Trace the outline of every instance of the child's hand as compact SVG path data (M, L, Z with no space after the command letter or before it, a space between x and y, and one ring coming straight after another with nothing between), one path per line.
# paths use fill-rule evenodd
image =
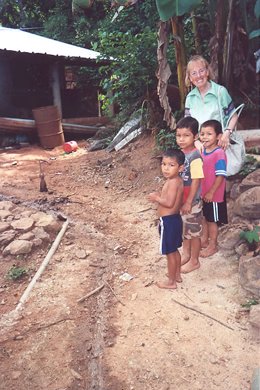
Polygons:
M181 208L181 214L186 215L184 214L189 214L191 211L192 207L191 203L186 203L188 202L184 203L182 207Z
M203 153L204 147L201 141L200 140L196 140L194 143L194 144L196 148L200 153L201 154Z
M203 200L208 203L211 202L212 202L213 198L213 193L209 191L210 192L207 192L204 196Z
M155 203L156 202L157 202L160 195L160 193L158 192L155 192L148 194L147 199L150 201Z

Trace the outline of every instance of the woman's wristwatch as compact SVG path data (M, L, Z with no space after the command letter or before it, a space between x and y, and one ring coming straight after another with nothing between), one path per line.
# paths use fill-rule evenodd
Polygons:
M226 128L225 131L228 131L230 135L232 134L233 130L229 128Z

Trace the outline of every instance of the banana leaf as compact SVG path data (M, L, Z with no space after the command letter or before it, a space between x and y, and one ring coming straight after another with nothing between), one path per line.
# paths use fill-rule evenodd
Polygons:
M90 8L92 5L94 0L73 0L72 2L72 6L74 9L83 8L83 9Z
M201 0L156 0L157 11L158 11L161 21L166 21L175 16L180 16L186 13L190 12L197 6L201 3Z
M260 36L260 31L259 27L260 21L260 0L251 1L249 0L240 0L239 2L239 6L241 11L241 15L244 21L245 27L245 29L248 35L249 39L251 39L256 38Z

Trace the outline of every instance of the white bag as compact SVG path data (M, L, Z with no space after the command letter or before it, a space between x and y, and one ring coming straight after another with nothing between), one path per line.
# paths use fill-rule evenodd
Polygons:
M245 160L245 154L246 156L244 140L242 136L235 130L230 137L230 145L226 151L227 161L227 176L230 176L234 175L238 173L242 167Z
M238 173L242 167L244 163L246 154L244 141L242 136L237 132L237 126L235 126L234 130L230 137L230 145L226 151L227 161L227 176L232 176ZM238 119L244 107L244 104L242 104L235 109L234 109L229 118L227 122L226 127L227 129L231 118L237 111ZM222 129L224 132L225 127L224 127L222 111L220 101L220 94L221 86L218 92L218 102L221 119Z

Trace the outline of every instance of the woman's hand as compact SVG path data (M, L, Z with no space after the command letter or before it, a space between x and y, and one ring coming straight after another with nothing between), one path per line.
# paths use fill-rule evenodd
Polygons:
M203 153L204 147L201 141L200 140L196 140L194 143L194 144L196 148L200 153L201 154Z
M222 135L219 140L218 143L219 146L226 151L230 144L230 133L227 129Z

